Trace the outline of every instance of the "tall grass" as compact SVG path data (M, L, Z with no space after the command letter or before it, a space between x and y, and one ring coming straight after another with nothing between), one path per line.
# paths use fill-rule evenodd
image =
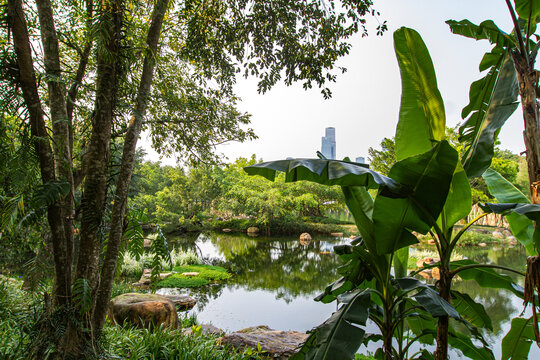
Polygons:
M121 266L120 275L125 277L136 278L141 276L144 269L152 267L152 260L155 254L149 253L145 253L138 261L133 255L128 252L126 252L123 257L122 268ZM170 253L173 267L180 266L199 264L201 261L195 253L191 252L185 252L174 248ZM167 262L162 260L162 269L168 269L169 265Z

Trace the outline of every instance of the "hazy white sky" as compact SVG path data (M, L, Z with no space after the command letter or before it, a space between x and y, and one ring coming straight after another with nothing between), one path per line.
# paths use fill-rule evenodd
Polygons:
M468 19L477 24L486 19L492 19L503 31L510 32L512 27L511 20L504 0L374 0L375 8L381 12L380 18L388 21L388 31L381 37L375 35L375 25L367 38L355 37L352 41L353 46L349 55L339 61L339 65L347 67L349 72L339 76L336 83L329 85L334 95L330 100L324 100L319 89L303 90L300 83L289 87L280 84L264 95L258 94L255 79L238 79L237 93L243 99L238 108L252 114L252 127L260 138L255 141L222 145L217 150L233 161L239 156L248 157L252 154L267 161L289 157L304 158L314 158L321 145L321 138L326 127L332 126L336 128L337 158L363 156L367 158L368 147L378 147L383 137L393 137L398 118L401 92L401 82L398 65L394 55L392 33L402 25L417 30L423 38L433 59L440 91L445 102L447 125L454 126L461 121L461 110L468 102L468 93L471 82L481 77L477 67L483 54L492 47L487 41L477 41L452 34L444 21L450 19L457 20ZM517 153L523 151L521 106L502 129L500 139L503 147ZM150 159L156 160L157 156L148 149ZM141 144L147 149L148 141L143 137ZM175 163L172 159L162 159L166 163Z

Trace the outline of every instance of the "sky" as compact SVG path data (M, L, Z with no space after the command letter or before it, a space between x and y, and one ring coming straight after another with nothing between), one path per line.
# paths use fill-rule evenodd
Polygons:
M382 36L376 36L376 22L370 21L370 35L363 38L359 35L352 38L350 54L339 60L338 65L346 67L349 71L338 76L337 81L329 86L333 94L331 100L325 100L317 87L305 92L300 83L287 87L281 83L265 94L257 94L256 78L238 78L236 92L242 100L238 106L240 110L252 114L250 126L258 136L258 140L242 143L232 142L219 146L216 150L226 156L230 162L239 157L249 157L253 154L265 161L284 159L288 157L301 158L316 158L316 153L321 147L321 138L326 127L336 127L336 151L338 160L348 156L353 159L359 156L368 158L368 147L378 148L383 137L393 137L398 120L401 92L401 81L397 61L394 54L392 33L402 26L413 28L418 31L429 49L435 68L439 88L445 104L447 126L453 127L461 122L461 109L468 104L468 95L470 84L481 77L478 67L483 54L492 48L487 41L478 41L452 34L445 23L447 19L460 20L467 19L477 24L484 20L491 19L503 30L509 33L512 29L512 23L504 0L374 0L374 6L380 13L379 19L387 21L388 31ZM524 151L522 135L523 127L521 107L507 121L500 134L501 147L516 153ZM148 153L147 159L155 161L160 157L150 149L148 140L144 134L141 143ZM164 164L174 164L176 159L161 159Z

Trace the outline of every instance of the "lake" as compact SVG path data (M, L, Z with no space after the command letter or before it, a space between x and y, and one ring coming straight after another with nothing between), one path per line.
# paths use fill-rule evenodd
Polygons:
M199 289L160 289L157 293L172 293L189 294L197 300L195 311L199 323L209 323L229 332L256 325L265 325L278 330L295 330L304 332L320 324L336 310L336 303L324 304L312 300L329 284L339 277L335 270L341 263L332 250L335 245L349 243L349 239L324 236L315 236L309 244L303 246L296 237L249 237L244 234L209 233L195 236L169 238L172 247L193 251L208 262L222 262L235 275L227 283L210 285ZM492 320L494 331L486 334L486 339L492 346L496 359L500 359L500 342L509 329L511 319L519 315L523 309L522 301L507 291L483 288L470 281L456 281L453 288L469 294L478 302L482 303ZM512 247L489 246L484 248L474 247L457 248L457 252L463 257L484 263L490 263L512 267L521 270L525 270L526 252L521 246ZM540 350L533 344L529 358L540 358ZM368 349L374 351L378 346L373 343ZM453 353L451 358L459 358L458 353ZM376 326L367 324L373 331ZM416 247L410 251L418 251Z

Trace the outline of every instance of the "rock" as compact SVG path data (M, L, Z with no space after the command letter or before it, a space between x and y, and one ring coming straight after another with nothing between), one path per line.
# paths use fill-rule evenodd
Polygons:
M198 328L200 325L200 331L203 333L211 335L218 335L226 333L223 330L216 327L210 324L202 324L195 327ZM186 335L187 335L193 334L193 327L189 327L182 330L182 332Z
M174 303L166 297L156 294L127 293L114 298L109 302L108 316L114 323L121 324L130 323L137 327L151 329L163 325L174 330L178 327L179 323L177 312Z
M152 243L152 240L150 239L145 238L143 242L143 246L146 248L150 248Z
M419 260L416 263L416 267L419 268L423 267L426 265L432 265L441 260L439 258L435 258L427 257L426 258Z
M197 276L200 274L197 272L184 272L180 274L186 276L190 277L193 276Z
M481 247L485 247L488 245L486 243L482 242L483 243L479 243L478 246Z
M260 228L254 227L250 227L247 229L247 233L250 234L258 234L260 230L258 229Z
M308 233L302 233L299 238L302 242L302 240L307 241L311 241L312 239L311 235Z
M341 232L337 232L339 233L330 233L331 236L338 237L343 237L344 234Z
M517 239L513 236L509 236L507 239L510 244L512 244L516 245L517 243Z
M502 231L503 235L505 235L505 237L509 237L512 236L512 232L510 230L506 229Z
M319 254L326 255L328 255L332 253L331 251L320 251Z
M173 303L178 309L183 310L188 310L192 309L195 305L197 301L193 298L189 296L185 295L160 295L168 299L173 302Z
M493 231L492 234L493 237L497 239L502 239L506 237L499 231Z
M147 286L151 284L151 275L152 269L144 269L141 277L139 281L138 282L133 284L135 286ZM160 273L160 277L159 275L160 280L164 279L172 274L172 273L168 272L170 273Z
M222 229L222 231L227 233L232 231L232 229L227 228L223 228L225 229Z
M297 352L297 348L308 338L307 334L295 331L280 331L271 329L264 325L245 329L223 336L222 343L230 345L238 349L242 349L248 347L257 349L260 344L261 351L270 358L275 359L287 359Z
M434 239L429 239L428 242L429 245L435 245L436 243Z
M349 239L353 240L357 238L357 236L356 235L352 235L348 237L350 238Z

